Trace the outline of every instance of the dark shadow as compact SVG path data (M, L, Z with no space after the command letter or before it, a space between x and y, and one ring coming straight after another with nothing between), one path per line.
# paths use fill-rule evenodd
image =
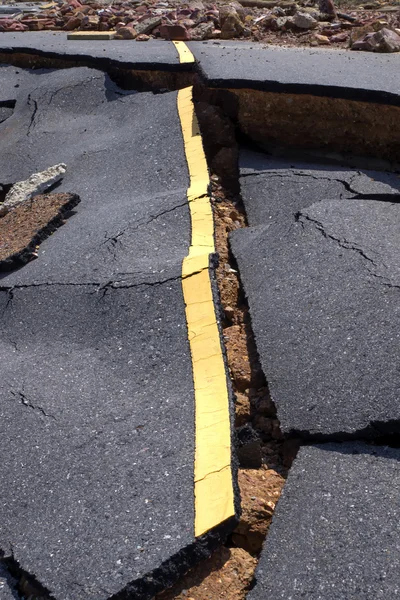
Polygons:
M378 441L370 442L357 441L347 442L331 442L315 445L320 449L329 452L338 452L347 455L357 455L364 454L377 457L378 458L394 459L400 461L400 438L398 437L395 445L384 444Z

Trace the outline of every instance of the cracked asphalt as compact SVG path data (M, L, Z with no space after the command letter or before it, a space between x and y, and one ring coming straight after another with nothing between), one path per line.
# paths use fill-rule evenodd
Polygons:
M400 377L398 358L400 350L400 264L398 246L400 231L400 178L397 174L270 156L243 148L240 157L241 193L250 227L230 233L230 241L248 301L257 347L283 433L296 437L303 446L293 465L268 534L248 600L268 598L327 600L331 598L395 598L400 591L398 572L399 504L397 490L400 480L398 448L388 449L370 443L397 443L400 427L399 397Z
M149 598L170 584L221 540L220 532L195 540L193 485L194 441L194 393L182 285L182 262L190 247L191 223L186 193L189 181L175 92L156 94L120 90L104 72L86 67L49 71L0 66L0 183L8 184L62 161L69 170L56 191L77 192L82 200L67 223L41 244L38 259L11 273L0 274L0 435L2 482L0 489L0 549L34 577L58 600ZM399 596L399 394L400 180L396 174L293 158L276 157L242 148L240 159L240 187L249 227L234 232L229 238L248 302L257 348L283 432L298 439L302 446L292 468L265 544L248 600L268 598L324 600L392 598ZM210 43L190 43L199 66L199 76L204 85L321 95L399 106L396 57L310 50L264 49L228 42L216 47ZM177 72L193 69L180 64L173 44L126 45L126 54L116 42L66 43L64 34L39 33L19 35L1 34L0 53L22 52L57 58L78 58L91 65ZM0 570L0 599L17 598L14 580Z
M81 68L32 75L11 67L2 72L9 85L3 97L16 101L14 113L3 123L0 153L1 182L14 182L59 162L67 163L67 173L58 191L75 190L82 200L72 217L40 246L38 260L0 278L1 442L2 463L0 548L59 600L105 599L128 590L136 597L149 598L201 551L195 544L193 489L194 431L193 383L181 283L181 264L190 244L190 222L186 191L189 181L176 105L176 92L159 95L122 92L102 72Z

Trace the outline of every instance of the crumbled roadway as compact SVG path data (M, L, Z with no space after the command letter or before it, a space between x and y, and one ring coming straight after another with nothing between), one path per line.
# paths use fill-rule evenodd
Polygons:
M330 438L371 437L400 432L400 409L398 403L400 375L396 359L399 349L400 313L398 303L400 268L397 245L400 230L399 177L383 173L381 182L379 172L359 173L321 165L292 165L267 159L263 162L256 154L253 169L246 167L241 178L242 192L250 227L232 235L232 245L249 302L257 345L283 432L316 439ZM242 158L246 165L251 164L251 156Z
M399 535L399 450L374 446L366 441L400 433L399 391L400 375L398 366L400 317L399 303L400 265L397 248L400 231L400 178L394 174L368 170L357 171L345 167L274 157L244 149L241 154L241 191L250 228L231 233L231 244L248 300L257 347L283 433L300 437L303 444L291 470L266 540L248 600L268 598L326 600L337 598L394 598L400 591L398 572ZM310 445L315 440L343 442Z
M75 60L89 64L98 68L106 68L113 67L151 71L153 70L173 72L183 72L192 70L192 65L181 63L178 55L172 43L152 42L144 44L128 44L123 40L79 40L69 41L65 32L43 31L41 32L26 32L23 36L11 33L3 33L0 37L0 54L9 54L11 60L14 54L24 54L63 60Z
M242 158L242 193L251 228L233 234L232 243L249 303L258 348L284 430L301 434L309 444L313 440L340 440L372 437L398 431L397 389L399 376L394 363L398 347L398 309L396 299L398 287L398 263L394 245L398 230L398 179L379 173L356 173L347 169L317 165L286 163L254 155ZM170 304L181 294L173 286L173 280L178 279L177 255L180 261L185 251L174 237L175 250L164 270L164 260L153 262L155 238L142 232L149 251L142 257L142 245L128 248L131 256L128 268L125 262L125 252L119 252L120 222L116 217L111 237L105 226L105 195L115 198L115 190L105 189L98 182L99 164L89 180L97 194L96 200L89 184L85 193L75 189L82 179L70 171L62 187L80 192L83 200L74 218L42 246L41 260L5 279L14 290L3 295L4 309L21 338L16 341L14 331L6 330L10 344L5 348L3 362L9 364L11 351L23 353L14 363L35 385L32 392L45 391L37 403L23 390L16 387L20 406L14 401L10 410L24 409L18 453L24 440L34 436L29 418L41 419L45 433L36 441L49 463L38 464L36 456L23 457L28 461L26 480L19 482L22 494L12 500L26 504L26 494L33 492L38 469L46 474L52 468L51 435L52 405L53 365L66 347L65 336L59 332L61 313L69 326L68 347L82 354L68 358L73 373L79 377L86 362L92 371L100 391L98 401L100 408L107 407L107 381L102 369L92 369L94 349L105 356L101 365L113 360L114 331L124 336L126 327L117 322L123 308L134 306L134 313L148 290L160 289L160 303L167 286L171 296L155 313L154 334L158 326L157 315L176 317ZM290 476L260 562L254 589L248 597L252 600L267 597L298 598L363 597L392 597L398 594L396 567L398 512L396 503L397 477L397 450L388 451L363 443L357 446L348 443L302 448ZM200 73L206 85L213 87L251 87L255 89L323 95L399 105L397 57L308 50L259 50L248 44L226 43L219 45L193 42L190 46L200 64ZM41 536L40 522L34 520L30 503L24 514L23 526L18 522L19 547L14 545L27 561L36 561L49 581L66 574L65 561L61 571L49 574L41 563L43 555L33 545L35 530ZM91 404L83 393L87 411L79 405L79 415L73 415L61 393L60 404L65 409L56 418L84 423L71 432L65 444L89 440L87 429L93 430ZM88 240L78 236L78 216L82 219L80 233L87 232L92 219L102 223L102 237L110 243L102 265ZM46 155L46 144L39 134L43 125L34 115L28 137L33 144L31 152L20 163L21 173L28 159L27 171L40 164L35 149L38 141ZM98 41L95 46L106 55L104 65L145 66L146 60L134 58L125 64L118 45ZM318 329L329 314L338 321L351 310L357 316L359 327L351 323L354 338L347 341L345 328L325 327L323 338ZM15 50L39 55L38 44L32 44L27 35L13 39L2 34L3 53ZM44 39L45 55L69 58L75 53L86 59L88 45L57 49L62 33L55 44ZM94 466L83 462L81 454L73 464L82 480L96 469L96 461L104 451L96 429L94 443L97 452L89 457ZM99 539L109 532L106 517L95 526L102 528L92 549L107 562L114 550L103 554ZM89 153L104 152L116 128L110 127L109 135L102 138L98 129ZM108 562L107 577L101 575L94 585L122 586ZM107 319L114 317L117 326L109 335L106 352L103 330L108 331L104 324L103 310L108 311ZM163 386L154 391L166 395L172 387L171 374L162 373ZM73 567L85 580L87 559L80 554ZM37 367L34 373L27 368L24 353L31 355L38 349ZM331 376L336 404L324 402L330 393L325 382L326 369ZM93 206L98 198L103 199L103 216L88 214L87 205ZM78 147L69 158L78 173L84 153ZM144 222L162 222L135 204L135 209ZM65 227L75 228L81 245L76 252ZM145 343L137 348L138 382L146 372L140 351ZM3 455L12 456L17 444L8 434ZM73 383L73 396L80 401L86 382ZM148 43L144 48L150 57L147 66L155 68L153 49L159 46ZM77 343L89 329L94 343L90 346ZM17 105L26 125L33 113ZM136 100L119 92L118 102L134 104ZM120 439L117 431L107 447L112 453ZM185 386L183 370L190 368L180 360L180 385ZM61 157L58 141L47 156ZM35 526L28 541L24 537L28 521ZM120 572L127 582L132 575L123 563ZM154 112L160 120L156 129L160 138L164 115ZM94 477L96 490L105 485L104 478ZM126 176L117 179L124 198ZM55 349L48 350L48 339L52 335L56 341ZM58 501L46 496L45 501L51 510ZM58 125L58 113L50 127L51 136ZM119 360L110 368L117 373L123 368ZM131 331L138 340L149 331ZM182 548L194 537L192 532L182 540ZM341 410L336 410L339 394L344 394ZM35 317L43 312L43 308L49 311L46 320ZM43 297L33 296L35 289L45 289ZM23 313L25 305L32 312L31 321ZM21 458L16 454L16 473L21 469ZM171 446L172 463L179 466L177 457ZM169 280L158 286L161 271ZM82 547L74 540L73 551L82 552ZM145 399L135 387L135 396L144 403ZM140 273L128 270L139 262ZM10 147L17 142L11 128ZM135 375L130 371L122 381L134 379ZM390 556L391 567L387 567L383 556ZM112 84L106 79L108 93L112 95ZM54 239L63 240L56 252ZM146 98L140 110L150 109ZM357 547L350 543L350 537L359 540ZM41 381L49 379L50 392ZM72 129L77 119L75 114L69 124ZM92 282L96 272L96 284L86 293ZM326 509L328 524L320 516ZM24 48L15 45L18 40L24 40ZM222 58L224 63L224 74L219 73ZM81 597L87 597L91 591L87 587ZM90 93L83 102L90 107ZM162 521L159 526L168 529L169 523ZM50 92L50 104L58 97ZM279 571L282 576L280 585L275 574ZM63 140L68 136L68 129L63 128ZM115 297L120 303L120 310L115 309ZM126 430L121 433L124 441L129 435ZM183 443L182 437L186 432L179 431L179 441ZM65 456L60 456L61 465L67 463ZM360 540L360 522L365 538ZM137 577L142 577L148 567L144 567ZM180 527L192 526L190 519ZM169 552L163 544L159 553ZM136 292L138 300L135 306L132 299ZM62 290L62 278L69 282ZM94 417L101 422L101 410ZM91 156L88 167L97 161ZM347 393L351 389L356 390L354 397ZM273 276L275 286L267 285ZM13 368L10 381L16 381ZM333 366L336 370L336 379L332 378ZM119 172L117 163L111 171ZM321 293L310 293L318 287ZM80 511L74 505L75 517ZM337 593L331 592L332 586L336 586ZM178 206L171 206L174 215ZM100 182L107 186L108 178ZM44 507L34 507L43 513ZM351 597L347 591L356 590ZM99 387L99 373L103 378ZM350 403L348 411L342 409Z
M2 482L0 493L0 548L50 591L56 600L123 598L127 592L136 598L148 598L171 582L220 537L216 532L195 541L193 483L194 441L194 410L192 373L181 283L181 266L190 242L190 221L186 191L189 181L176 103L176 93L160 94L122 92L101 72L82 67L35 76L18 83L14 113L1 125L0 170L4 183L13 183L58 162L66 162L68 171L58 191L72 190L80 194L81 203L67 223L41 245L38 259L15 272L2 274L0 285L1 428ZM20 77L11 69L9 77Z
M361 443L345 443L301 448L292 468L278 505L256 573L256 584L246 600L295 600L299 599L320 600L356 599L363 600L397 598L400 592L399 570L400 566L400 545L399 540L400 450L369 446Z
M219 42L208 41L206 42L192 42L188 44L196 59L205 84L213 88L247 88L275 92L309 94L397 105L400 105L400 85L398 76L398 55L382 54L301 48L266 47L249 42L238 43L233 41Z

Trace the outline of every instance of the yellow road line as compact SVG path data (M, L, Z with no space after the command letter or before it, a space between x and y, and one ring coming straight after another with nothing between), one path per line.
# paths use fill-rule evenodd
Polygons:
M192 100L192 87L178 91L178 108L190 178L190 186L187 191L192 225L191 245L182 267L182 283L192 363L195 399L195 462L194 471L195 493L195 537L199 536L234 515L234 496L231 466L231 431L226 373L215 309L209 271L209 255L215 251L213 215L208 190L209 176L198 124Z
M177 50L179 55L180 63L194 63L195 59L192 53L185 43L181 41L172 41L175 46Z

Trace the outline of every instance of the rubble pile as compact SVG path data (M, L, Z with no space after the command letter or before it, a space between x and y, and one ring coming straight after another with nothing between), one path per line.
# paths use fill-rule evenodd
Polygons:
M40 2L7 4L4 0L0 7L0 31L5 32L54 30L59 31L86 31L115 32L115 39L146 41L152 38L185 41L243 39L275 44L343 47L379 52L392 52L400 50L400 5L389 5L382 2L373 2L337 9L331 0L299 0L241 0L208 2L201 0L190 0L183 2L176 0L81 0L53 0L45 5Z

